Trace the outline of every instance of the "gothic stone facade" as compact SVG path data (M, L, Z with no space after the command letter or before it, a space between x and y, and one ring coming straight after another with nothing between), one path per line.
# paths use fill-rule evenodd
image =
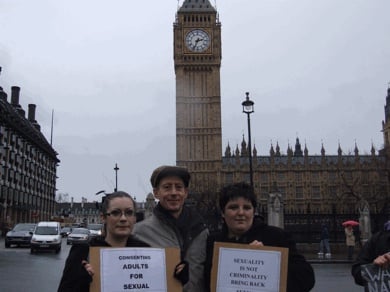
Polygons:
M217 16L217 12L210 4L208 0L194 1L186 0L178 11L174 25L174 57L176 80L176 158L178 165L187 167L191 173L191 189L195 192L201 192L205 189L212 191L216 191L219 184L219 174L216 170L221 169L222 146L221 123L220 72L221 60L221 25Z
M390 200L389 193L389 182L386 155L377 154L373 146L370 155L360 155L356 144L353 155L344 155L340 145L336 155L326 155L324 147L321 148L321 155L309 155L306 145L303 152L298 138L296 138L295 150L288 146L287 155L282 155L278 145L271 147L269 156L257 156L257 151L254 147L253 154L254 188L258 197L260 213L266 212L267 199L269 194L275 192L283 194L286 213L331 213L335 210L337 214L344 213L357 213L360 201L364 199L370 202L372 212L380 212L383 207L387 205ZM249 161L246 143L243 139L240 151L237 146L233 154L228 145L223 158L222 179L224 184L240 181L249 181Z
M245 141L233 151L228 144L224 156L222 156L221 135L221 108L220 85L221 47L221 26L216 9L206 0L185 0L178 10L174 27L174 56L176 79L176 128L177 164L188 168L192 175L191 190L193 194L203 194L214 200L219 188L225 184L241 181L249 181L249 167L248 148ZM336 155L326 155L323 146L320 155L310 155L307 147L302 151L299 140L296 141L295 151L289 146L285 155L281 153L278 145L271 147L269 156L258 156L255 146L253 152L254 189L259 199L259 212L266 212L268 194L279 191L284 197L285 213L334 212L355 212L362 200L367 200L373 213L388 209L389 193L389 166L388 161L390 145L390 108L386 105L386 119L383 125L385 148L378 152L372 147L370 155L361 155L356 144L354 153L344 154L339 144ZM390 98L388 93L388 103Z

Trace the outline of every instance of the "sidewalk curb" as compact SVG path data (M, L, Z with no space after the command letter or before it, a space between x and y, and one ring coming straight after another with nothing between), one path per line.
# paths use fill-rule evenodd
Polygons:
M331 259L324 260L318 259L306 259L309 263L314 264L351 264L354 262L350 260L333 259L335 260Z

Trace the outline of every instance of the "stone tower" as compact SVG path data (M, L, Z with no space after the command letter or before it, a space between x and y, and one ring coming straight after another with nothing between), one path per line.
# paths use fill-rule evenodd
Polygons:
M385 110L385 119L386 120L382 121L382 130L384 137L384 147L385 151L390 152L390 82L387 90L386 103L384 108Z
M213 192L218 189L220 185L219 176L222 159L221 105L220 84L221 46L221 27L216 9L210 4L209 0L185 0L177 12L174 28L174 59L176 79L176 155L177 165L187 167L191 174L191 191L196 193Z

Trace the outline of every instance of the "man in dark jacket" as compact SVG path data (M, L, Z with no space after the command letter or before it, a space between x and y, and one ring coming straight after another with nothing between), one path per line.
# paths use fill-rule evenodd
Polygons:
M327 224L322 224L321 228L320 245L320 250L318 254L319 258L322 258L324 255L326 259L330 259L331 258L331 254L329 240L329 231L326 225Z
M184 205L185 200L188 195L188 189L190 178L190 174L185 168L174 166L161 166L154 171L150 179L155 198L159 200L158 205L154 208L152 216L136 224L134 228L134 233L136 237L154 247L162 248L165 247L178 247L181 251L181 259L189 270L189 277L188 281L183 287L184 292L204 292L204 266L206 254L206 243L208 232L206 226L198 212ZM184 283L183 279L179 279Z

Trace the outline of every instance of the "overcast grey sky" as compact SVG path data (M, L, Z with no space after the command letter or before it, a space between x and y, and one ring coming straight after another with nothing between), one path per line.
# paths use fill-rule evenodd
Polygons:
M178 5L176 0L144 0L140 1L120 0L0 0L0 65L3 69L0 79L0 84L10 96L10 86L21 86L20 103L26 110L29 103L37 104L36 117L46 138L50 141L51 113L54 109L53 147L59 154L57 192L67 193L76 200L86 197L90 201L97 199L95 193L101 190L112 191L115 186L114 165L118 162L118 189L128 191L140 201L151 191L149 180L152 170L161 164L175 164L175 78L173 60L173 24ZM377 150L383 146L381 123L384 118L383 108L390 75L390 0L217 0L217 7L222 25L222 50L221 87L223 142L223 153L228 141L233 149L241 142L243 133L247 138L246 116L242 112L241 104L247 90L255 104L255 113L251 115L252 139L260 155L268 155L271 143L279 145L285 154L289 142L293 146L298 135L302 144L306 143L311 155L320 153L322 142L327 154L336 154L339 142L345 154L354 149L355 140L361 154L369 153L372 143Z

